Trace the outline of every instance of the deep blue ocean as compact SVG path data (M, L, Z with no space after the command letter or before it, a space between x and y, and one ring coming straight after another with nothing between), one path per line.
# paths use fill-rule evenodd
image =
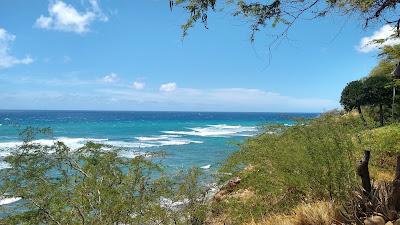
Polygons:
M0 167L8 167L1 159L9 154L10 150L22 142L18 134L25 126L44 127L50 127L53 131L53 137L40 138L37 142L44 144L50 144L55 140L60 140L73 149L81 147L87 141L92 141L100 143L109 144L122 148L121 156L129 158L145 153L163 151L167 155L160 161L169 171L194 166L202 167L207 174L215 171L228 155L238 149L238 143L242 143L245 139L257 134L261 126L267 124L293 124L295 118L315 118L319 114L293 113L244 113L222 112L129 112L97 111L18 111L0 110Z

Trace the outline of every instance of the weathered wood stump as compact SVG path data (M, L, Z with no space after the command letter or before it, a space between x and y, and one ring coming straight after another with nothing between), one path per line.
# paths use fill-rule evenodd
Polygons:
M400 155L397 155L396 173L392 185L392 194L391 192L392 204L393 208L398 212L400 211Z
M364 194L368 196L370 195L372 187L371 188L371 183L369 169L368 165L369 163L370 155L370 151L366 150L364 152L364 156L362 160L360 162L357 169L357 174L361 177L362 181L362 186Z

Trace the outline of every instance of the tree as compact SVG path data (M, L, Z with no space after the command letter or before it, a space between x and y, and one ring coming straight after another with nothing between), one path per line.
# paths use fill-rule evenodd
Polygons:
M323 17L329 13L338 11L344 14L358 14L364 22L365 27L369 25L371 21L377 21L395 25L399 32L400 19L396 11L396 6L400 5L400 0L371 0L367 1L357 0L296 0L292 1L282 0L265 1L259 0L254 1L236 0L229 0L219 4L223 7L228 8L233 8L233 16L241 16L251 21L251 39L253 42L255 33L267 25L274 27L279 25L283 25L283 30L282 35L286 34L289 28L300 18L313 18ZM188 13L189 17L186 23L182 25L183 31L183 35L187 34L188 29L194 26L196 22L200 21L207 29L208 16L211 11L215 11L216 5L222 1L215 0L170 0L170 5L171 9L176 5L182 6Z
M367 105L374 106L379 106L379 117L380 125L383 126L384 124L384 108L382 107L386 106L391 107L392 99L392 92L390 88L389 88L392 82L392 81L389 77L383 76L371 76L373 77L369 77L364 80L364 86L365 102L363 102Z
M204 190L199 184L199 173L192 171L185 173L180 181L176 182L164 175L159 165L147 160L144 156L131 159L119 157L118 150L112 147L89 142L75 152L59 141L50 146L44 146L32 142L35 133L43 131L29 127L21 133L26 136L23 144L5 159L11 167L0 171L0 186L1 196L18 197L22 199L14 212L7 208L2 213L0 224L149 224L190 224L179 214L179 210L173 210L170 204L165 203L165 199L172 201L190 202L190 207L182 204L180 210L186 214L188 219L199 218L204 214L205 207L201 197L206 195L199 192ZM180 186L190 187L190 193Z
M364 103L365 98L364 91L364 86L362 81L358 80L348 83L346 86L343 90L341 96L340 102L346 111L350 111L356 108L364 124L366 123L366 122L363 115L361 107Z
M393 76L391 74L400 60L400 45L395 45L393 46L385 46L380 50L379 57L381 59L378 64L378 65L374 67L372 71L370 72L369 76L385 76L389 77Z

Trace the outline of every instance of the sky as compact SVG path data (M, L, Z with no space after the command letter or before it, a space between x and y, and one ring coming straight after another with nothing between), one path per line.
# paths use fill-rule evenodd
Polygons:
M323 112L339 107L340 92L347 83L367 75L377 62L378 45L368 45L371 40L388 36L394 31L390 26L375 25L363 30L362 21L355 17L332 15L316 20L300 20L291 28L287 37L271 48L273 28L267 27L257 34L254 44L249 41L249 24L241 18L233 18L228 10L209 15L208 30L198 23L183 40L180 26L187 18L186 12L177 8L170 12L168 0L156 0L128 1L124 0L1 0L0 5L0 109L81 110L183 111L237 111L260 112ZM396 40L384 43L389 45L398 44Z

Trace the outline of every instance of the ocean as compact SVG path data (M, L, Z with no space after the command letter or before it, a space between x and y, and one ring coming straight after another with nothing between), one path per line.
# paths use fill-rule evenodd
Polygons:
M174 171L194 166L201 167L207 173L213 173L230 154L238 149L238 144L260 132L260 126L268 124L279 124L290 125L294 123L294 118L313 118L319 115L315 113L247 113L225 112L158 112L94 111L28 111L0 110L0 169L9 166L1 160L9 154L11 149L21 143L20 131L26 126L41 127L50 127L53 131L53 136L44 138L42 137L35 141L44 144L51 144L55 140L63 141L67 146L73 149L79 148L87 141L113 145L122 149L120 156L130 158L143 154L162 151L166 155L160 160L167 170Z

